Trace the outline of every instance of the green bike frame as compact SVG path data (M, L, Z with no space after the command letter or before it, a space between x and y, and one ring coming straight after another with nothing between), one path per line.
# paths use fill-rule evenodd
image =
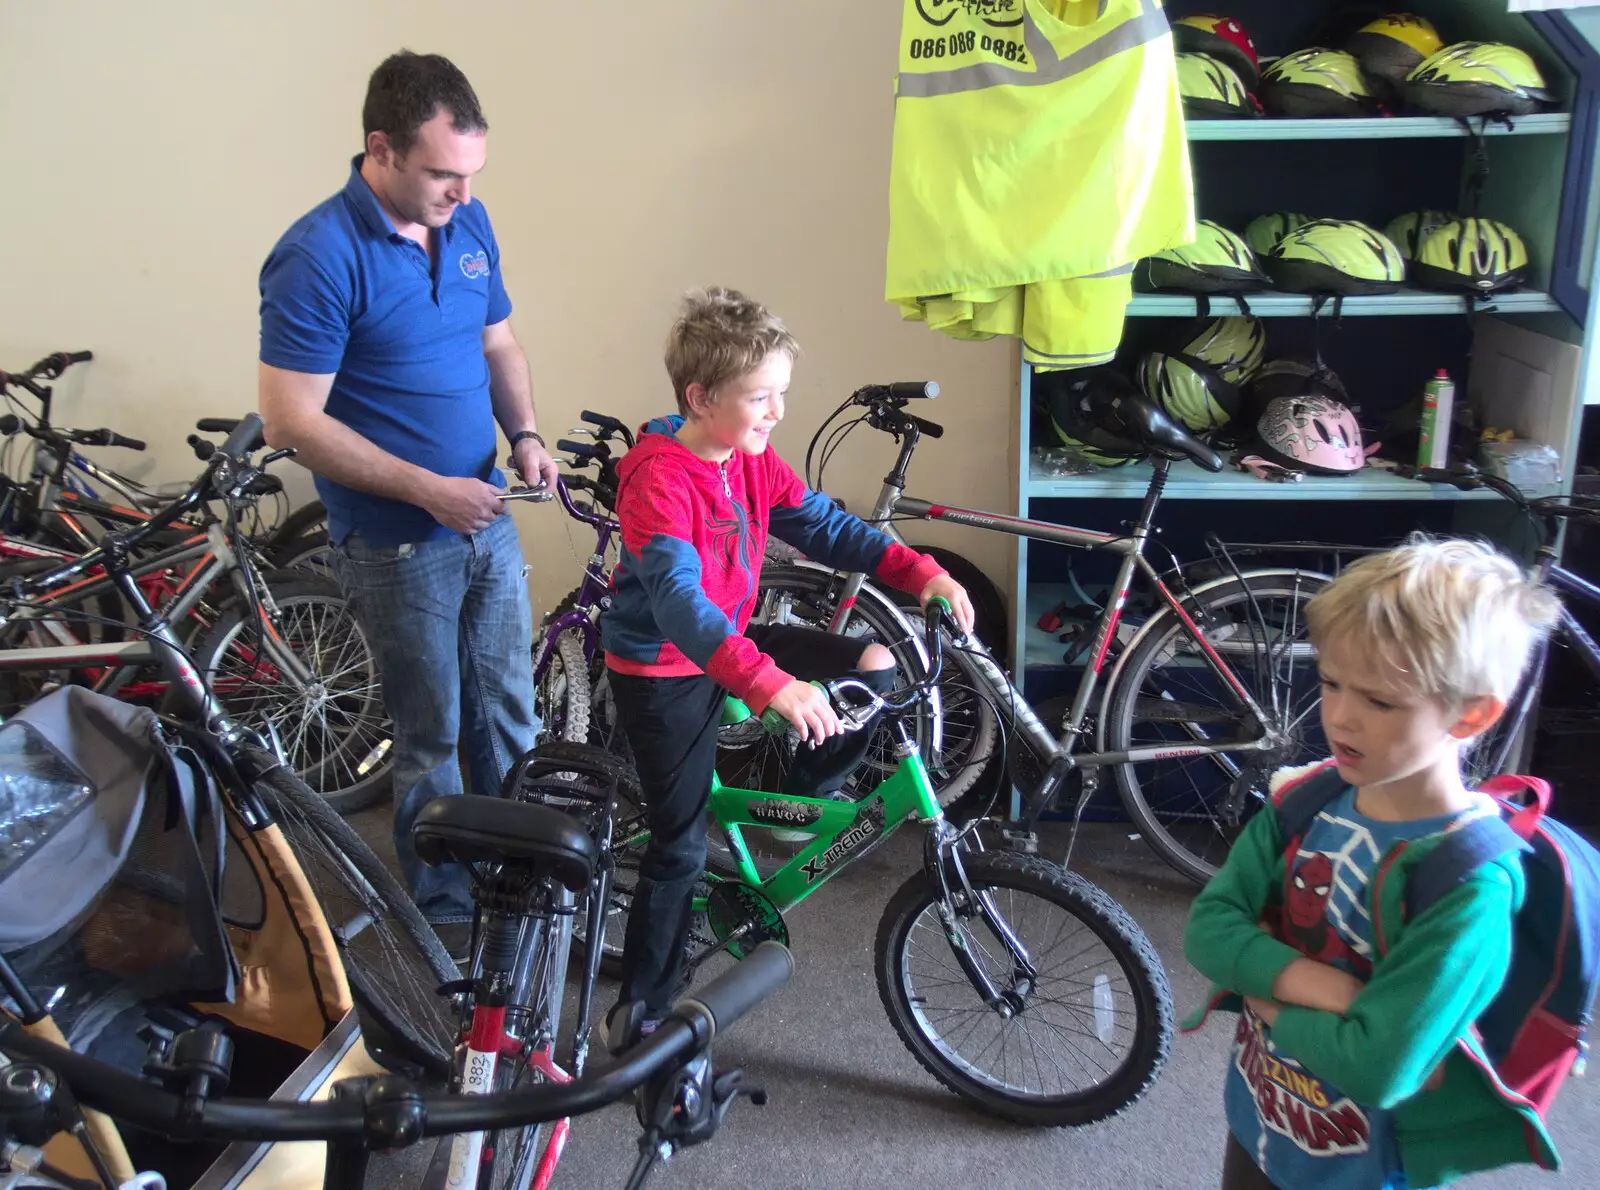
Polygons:
M738 867L741 883L759 890L782 912L808 897L835 873L860 858L910 818L927 823L942 816L921 755L910 741L901 741L898 767L859 803L780 795L724 786L714 774L708 805L712 817L724 832ZM813 835L810 842L765 881L761 880L741 832L750 825Z

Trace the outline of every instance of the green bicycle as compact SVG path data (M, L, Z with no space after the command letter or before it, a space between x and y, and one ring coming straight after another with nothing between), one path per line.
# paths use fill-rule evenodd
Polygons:
M950 1090L999 1117L1033 1126L1083 1125L1110 1117L1136 1101L1154 1080L1169 1051L1175 1021L1170 988L1159 957L1139 926L1113 898L1083 877L1036 856L986 850L973 824L958 829L943 817L907 720L940 679L940 622L959 635L942 600L934 600L927 616L928 676L908 691L883 698L855 680L824 684L847 729L860 729L882 711L896 740L896 766L870 794L854 802L777 795L725 786L714 778L708 804L712 831L726 841L726 851L712 847L701 913L685 962L687 976L714 953L743 957L763 940L789 941L783 915L912 819L927 828L923 867L888 900L877 930L874 965L881 1000L898 1034L916 1059ZM612 850L616 868L603 947L603 965L616 973L631 888L649 835L641 815L620 813ZM800 843L786 863L764 876L745 836L763 830ZM789 725L769 710L761 722L776 735ZM729 718L750 717L748 707L729 698Z

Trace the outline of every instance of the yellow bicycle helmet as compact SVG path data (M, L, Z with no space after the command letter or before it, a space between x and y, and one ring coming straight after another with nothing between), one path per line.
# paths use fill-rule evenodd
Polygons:
M1358 60L1370 83L1386 97L1395 98L1403 93L1406 77L1427 58L1444 47L1436 28L1425 18L1411 13L1392 13L1371 21L1350 37L1347 48Z
M1278 288L1293 292L1343 295L1381 294L1395 291L1405 279L1405 263L1397 247L1384 235L1366 224L1352 220L1318 219L1286 233L1262 263Z
M1265 355L1266 333L1259 320L1252 317L1228 317L1202 321L1177 349L1151 352L1142 358L1137 375L1140 388L1172 418L1194 433L1203 434L1221 428L1238 415L1242 400L1239 387L1260 367Z
M1266 287L1268 280L1254 254L1242 237L1214 222L1201 219L1196 222L1196 239L1190 244L1158 253L1139 262L1134 273L1134 285L1143 290L1173 289L1199 293L1239 293Z
M1258 256L1265 256L1273 249L1284 234L1311 221L1311 217L1305 214L1289 211L1274 211L1257 216L1245 227L1244 236L1247 243Z
M1526 52L1505 43L1469 42L1454 43L1429 57L1407 76L1405 89L1407 101L1417 107L1446 116L1461 117L1496 114L1527 115L1555 101L1538 67Z
M1267 110L1274 114L1296 118L1317 117L1354 117L1368 114L1375 105L1375 99L1354 56L1343 51L1320 48L1310 48L1275 59L1262 74L1262 97Z
M1485 218L1460 218L1430 229L1421 239L1417 255L1412 264L1412 277L1420 284L1430 288L1488 293L1515 288L1526 279L1529 263L1526 246L1519 234L1505 223Z
M1191 117L1210 118L1238 118L1258 115L1255 101L1235 71L1224 62L1203 54L1183 52L1176 57L1179 87L1185 114Z
M1436 210L1419 210L1397 216L1385 226L1384 233L1395 245L1406 260L1413 261L1417 258L1418 248L1423 238L1434 229L1461 218L1455 213Z

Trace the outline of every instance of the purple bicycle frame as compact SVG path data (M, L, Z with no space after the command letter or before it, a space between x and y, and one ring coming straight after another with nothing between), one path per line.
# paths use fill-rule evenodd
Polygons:
M575 606L552 620L545 630L534 673L535 686L542 682L561 632L578 629L583 635L585 660L592 663L598 646L598 630L590 613L605 600L610 587L605 564L613 535L621 531L619 523L604 514L579 508L573 500L566 479L557 479L557 495L569 516L594 528L596 535L594 551L585 564L583 579L578 591Z

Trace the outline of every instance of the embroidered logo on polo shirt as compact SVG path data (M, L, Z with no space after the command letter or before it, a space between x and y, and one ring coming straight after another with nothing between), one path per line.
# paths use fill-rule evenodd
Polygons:
M487 276L490 270L490 266L485 251L480 250L475 253L464 253L460 258L460 269L469 280Z

